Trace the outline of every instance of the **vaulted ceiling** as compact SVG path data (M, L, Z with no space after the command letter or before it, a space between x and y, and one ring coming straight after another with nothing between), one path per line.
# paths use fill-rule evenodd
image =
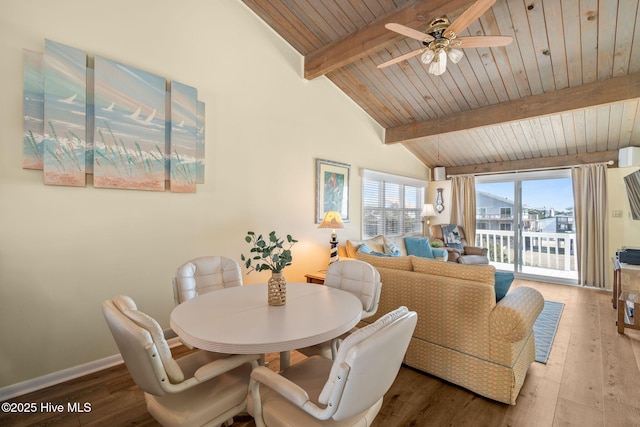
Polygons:
M513 42L505 47L464 49L465 57L457 64L448 63L446 72L439 76L432 75L417 56L382 69L376 65L421 47L421 42L387 30L384 25L392 21L423 32L433 18L446 15L453 21L474 2L467 0L242 0L249 7L305 58L304 78L312 79L325 75L386 129L384 144L402 144L428 167L445 166L449 174L473 173L553 167L617 159L617 149L629 146L640 146L640 0L497 0L490 9L468 27L460 36L504 35L513 37Z

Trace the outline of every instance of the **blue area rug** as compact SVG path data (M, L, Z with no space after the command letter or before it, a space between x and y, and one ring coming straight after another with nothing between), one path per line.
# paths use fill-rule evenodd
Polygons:
M548 359L551 348L557 329L558 324L564 307L563 303L545 300L543 309L533 326L535 337L535 351L536 349L535 361L546 364Z

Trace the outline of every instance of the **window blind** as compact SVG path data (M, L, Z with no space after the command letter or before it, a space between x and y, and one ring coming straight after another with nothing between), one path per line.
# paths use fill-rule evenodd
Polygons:
M380 235L392 236L422 231L421 212L423 207L426 181L373 171L363 170L362 198L363 202L362 235L364 239Z

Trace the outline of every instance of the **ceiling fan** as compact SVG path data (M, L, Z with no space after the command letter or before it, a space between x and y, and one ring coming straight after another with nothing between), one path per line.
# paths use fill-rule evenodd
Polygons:
M421 61L425 64L430 64L428 72L435 75L441 75L446 71L447 58L454 63L458 63L465 54L459 48L470 48L504 46L512 42L512 38L508 36L481 36L457 37L457 35L466 29L473 21L477 19L494 4L496 0L479 0L466 10L452 23L444 16L433 19L424 33L397 23L389 23L385 25L387 29L422 42L423 47L378 65L377 68L383 68L421 54Z

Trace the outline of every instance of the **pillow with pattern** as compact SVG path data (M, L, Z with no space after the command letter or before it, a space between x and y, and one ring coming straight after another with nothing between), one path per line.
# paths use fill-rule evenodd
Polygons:
M385 239L384 244L384 253L393 256L401 256L402 254L400 249L396 242L389 240Z

